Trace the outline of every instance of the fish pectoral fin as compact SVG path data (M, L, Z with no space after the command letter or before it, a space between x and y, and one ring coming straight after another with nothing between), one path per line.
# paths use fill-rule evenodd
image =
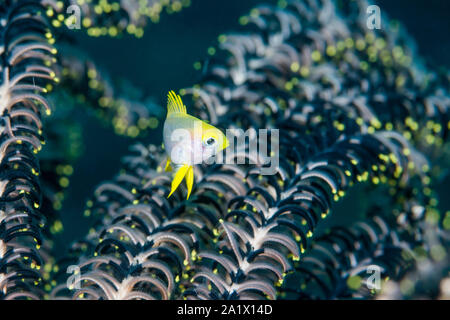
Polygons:
M187 192L187 200L188 200L192 190L194 179L194 175L193 166L189 166L186 176L186 182L188 191Z
M167 198L169 198L172 194L178 187L184 178L190 166L186 164L181 167L178 170L175 174L171 185L171 191Z
M168 158L167 161L165 168L165 171L168 172L172 171L172 168L170 164L170 158Z

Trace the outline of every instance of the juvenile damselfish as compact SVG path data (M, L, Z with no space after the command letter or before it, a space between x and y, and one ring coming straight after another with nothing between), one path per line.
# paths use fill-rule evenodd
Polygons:
M192 190L194 179L194 173L193 166L202 163L215 155L219 152L228 147L229 143L223 133L215 127L199 119L188 114L180 96L173 91L169 91L168 95L167 116L164 124L163 133L164 145L168 158L165 170L170 172L173 168L174 173L169 196L176 190L186 176L187 195L188 200Z

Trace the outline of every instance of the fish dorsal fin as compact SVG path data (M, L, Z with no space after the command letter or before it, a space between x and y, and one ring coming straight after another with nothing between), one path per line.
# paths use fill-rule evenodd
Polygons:
M168 111L167 116L177 113L182 114L186 114L186 107L183 103L181 97L172 90L168 93L168 103L167 107Z

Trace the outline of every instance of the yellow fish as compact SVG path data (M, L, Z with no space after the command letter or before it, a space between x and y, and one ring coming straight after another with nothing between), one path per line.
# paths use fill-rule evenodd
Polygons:
M171 186L171 191L168 197L176 190L185 177L188 191L186 195L188 200L193 186L194 176L193 166L201 163L209 159L230 145L225 135L218 129L204 121L187 114L186 107L183 103L181 97L171 90L168 94L167 116L164 124L163 133L164 145L168 158L165 171L170 171L174 169L174 175Z

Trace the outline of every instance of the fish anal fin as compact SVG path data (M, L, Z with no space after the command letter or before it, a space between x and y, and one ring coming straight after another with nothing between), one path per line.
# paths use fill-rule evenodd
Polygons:
M186 174L187 193L187 198L188 200L191 193L193 185L194 179L194 175L193 166L189 166L188 170Z
M185 164L177 170L172 181L171 187L171 191L167 198L169 198L178 187L184 178L190 166L186 164Z

